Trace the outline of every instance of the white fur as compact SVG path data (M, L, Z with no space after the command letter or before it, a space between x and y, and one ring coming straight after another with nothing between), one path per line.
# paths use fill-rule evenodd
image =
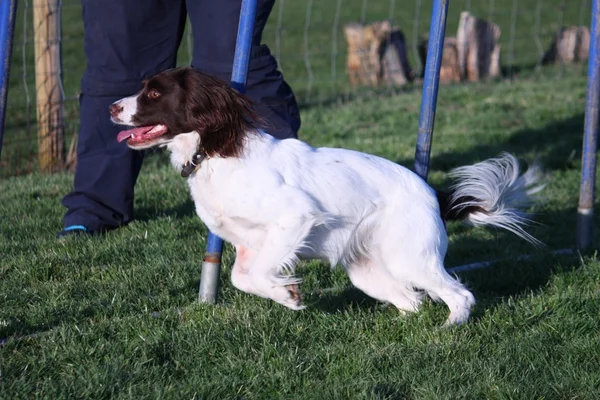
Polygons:
M135 125L132 118L137 112L137 100L139 95L136 94L119 100L113 103L115 105L120 106L124 109L119 113L118 120L111 116L111 119L114 123L131 126Z
M517 159L511 154L505 153L500 157L472 165L457 168L450 172L450 176L456 179L457 183L453 187L453 199L458 199L463 196L472 196L478 200L460 203L455 206L456 209L462 209L469 206L477 206L485 209L486 213L476 212L468 215L467 221L476 226L493 225L507 230L536 245L542 244L523 229L522 225L526 225L529 221L521 208L529 205L532 201L531 196L541 191L545 185L538 185L541 175L540 167L535 165L527 170L526 174L521 175Z
M238 255L232 273L232 283L240 289L275 301L293 309L303 308L289 290L300 282L293 274L297 259L319 259L344 268L355 286L376 299L394 304L401 311L417 311L424 293L446 303L451 311L447 323L461 323L466 322L475 299L465 287L446 272L442 263L449 243L435 191L413 172L390 161L371 155L343 149L314 148L296 139L277 140L266 134L249 135L242 157L236 158L208 158L188 180L197 213L211 231L237 247ZM518 165L509 171L502 162L491 161L482 169L458 169L454 174L464 179L457 189L464 194L481 194L493 204L481 207L500 207L507 196L505 191L491 193L491 185L505 184L518 196L526 185L516 186L514 182L525 183L518 177ZM193 156L199 144L199 135L194 132L178 135L166 146L171 152L171 163L178 169ZM491 223L511 230L526 238L531 238L516 227L522 221L507 213L495 219L493 212L487 217L483 214L472 220L477 224Z

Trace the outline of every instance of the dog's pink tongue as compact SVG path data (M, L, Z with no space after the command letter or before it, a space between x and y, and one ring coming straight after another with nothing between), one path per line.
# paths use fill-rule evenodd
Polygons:
M144 134L153 128L152 126L146 126L144 127L139 127L128 130L122 131L118 134L117 139L118 143L128 139L129 138L134 135L142 135Z

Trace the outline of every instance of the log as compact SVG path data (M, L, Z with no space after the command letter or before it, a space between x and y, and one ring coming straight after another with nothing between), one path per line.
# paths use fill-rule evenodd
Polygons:
M440 71L440 84L456 83L461 81L461 76L459 66L457 40L455 37L446 37L444 40L444 45L442 59L442 63ZM425 38L420 42L418 47L420 59L423 66L423 73L425 69L428 45L428 38Z
M402 86L414 80L415 75L409 63L406 48L406 40L402 31L398 28L393 28L384 44L383 65L383 81L388 84L394 86Z
M462 80L467 80L473 82L488 78L500 76L501 72L500 67L500 52L501 48L498 42L501 34L500 27L493 23L476 17L467 12L462 12L460 18L456 36L458 53L459 67Z
M64 162L64 135L62 79L60 75L61 59L60 37L58 35L60 23L60 0L33 0L35 70L36 78L36 96L38 135L38 151L39 167L42 172L52 172L62 169Z
M361 85L378 86L381 80L381 65L380 60L382 53L381 45L390 30L390 26L389 22L385 21L379 23L364 25L356 23L351 23L344 26L344 31L348 47L347 58L347 70L350 82L352 86Z
M561 29L555 33L553 40L549 48L544 55L542 59L542 64L553 64L555 63L570 64L587 61L589 53L590 37L589 29L585 26L574 26Z
M406 53L405 37L398 27L392 27L390 21L385 20L366 25L355 23L345 24L344 31L348 47L346 68L351 86L364 85L375 87L383 84L402 85L412 80L414 75L410 67Z
M500 35L500 29L498 25L483 20L473 16L467 12L462 12L456 37L445 37L440 76L440 83L444 84L461 82L467 80L472 82L487 78L500 76L500 46L498 42ZM419 45L419 54L423 67L426 62L428 39L424 38Z

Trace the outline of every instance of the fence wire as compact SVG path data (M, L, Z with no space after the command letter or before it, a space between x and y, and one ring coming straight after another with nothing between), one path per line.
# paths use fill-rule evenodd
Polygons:
M292 86L301 105L307 107L329 101L350 98L368 89L350 87L346 70L347 45L343 31L345 25L351 22L368 23L389 19L404 32L410 66L418 73L423 69L419 54L419 43L428 32L432 0L397 1L393 0L338 0L332 1L296 0L278 0L263 34L263 42L270 47L288 83ZM554 80L561 69L541 67L540 60L549 47L556 32L563 27L589 25L591 6L589 0L506 0L472 1L451 1L447 26L447 36L455 36L461 11L466 11L499 25L501 29L502 69L507 80L546 77ZM0 159L0 176L4 177L37 171L37 137L35 93L34 43L32 11L35 3L31 0L23 0L19 5L11 74L3 152ZM66 149L75 141L78 127L78 105L79 87L85 64L83 49L83 24L81 20L81 3L77 0L62 0L61 7L62 74L63 78ZM193 39L191 29L186 29L178 60L179 65L189 65L193 55ZM383 96L388 94L389 90L375 93Z

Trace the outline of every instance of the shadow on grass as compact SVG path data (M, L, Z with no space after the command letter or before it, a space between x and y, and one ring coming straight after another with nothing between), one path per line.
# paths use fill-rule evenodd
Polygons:
M493 144L483 143L462 151L454 151L435 154L431 159L431 168L440 171L447 171L458 166L467 165L492 157L496 157L503 152L519 153L528 152L533 152L540 155L539 160L545 170L564 170L573 166L572 161L580 159L583 134L584 118L583 113L562 121L554 122L539 129L524 129L516 132L503 142ZM403 166L413 167L414 159L399 159L395 161ZM572 150L576 149L575 155Z
M373 398L376 399L396 400L413 398L414 396L409 385L405 383L397 384L399 383L380 383L375 385L372 390Z
M353 287L348 287L339 293L321 293L317 295L311 295L307 296L306 303L310 308L317 309L329 314L340 313L353 309L358 308L366 310L375 310L381 303L370 297L360 290Z
M528 63L519 65L501 65L501 75L503 79L507 79L511 80L520 77L531 77L535 72L539 73L541 70L541 66L536 62L532 63Z
M189 196L186 196L179 204L173 207L164 208L159 211L153 206L145 206L137 207L135 211L136 218L134 219L145 222L153 220L160 216L167 216L175 219L186 218L192 215L195 215L195 205Z

